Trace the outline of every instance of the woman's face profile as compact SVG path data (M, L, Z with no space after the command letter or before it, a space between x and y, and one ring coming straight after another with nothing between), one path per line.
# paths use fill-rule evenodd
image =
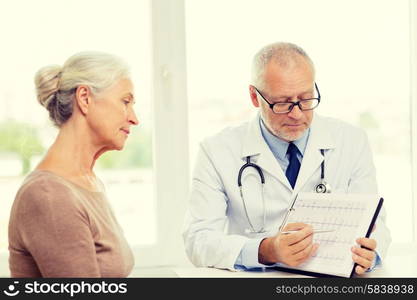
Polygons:
M135 102L133 88L133 83L128 79L121 79L93 98L91 109L89 111L88 123L94 135L93 142L98 145L104 147L108 150L119 150L123 149L126 140L130 132L132 125L138 125L138 121L133 106Z

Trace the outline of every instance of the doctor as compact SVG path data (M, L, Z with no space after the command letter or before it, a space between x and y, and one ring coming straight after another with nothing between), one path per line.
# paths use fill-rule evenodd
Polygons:
M276 43L264 47L254 57L252 69L252 84L248 87L252 103L260 112L252 121L233 128L227 128L214 136L205 139L201 144L193 176L189 210L183 235L187 255L195 266L223 268L232 270L265 267L279 263L295 267L313 255L320 245L313 244L313 231L311 225L300 223L289 223L284 230L294 230L296 233L282 234L278 230L293 197L299 192L326 191L349 193L368 193L377 194L376 176L371 152L366 135L362 130L335 119L322 117L314 113L322 98L315 80L314 64L302 48L290 43ZM358 275L370 270L383 259L390 241L390 234L385 224L385 212L383 208L370 238L358 237L357 243L363 247L352 247L352 260L358 264L355 270ZM341 104L341 109L349 109L349 103Z

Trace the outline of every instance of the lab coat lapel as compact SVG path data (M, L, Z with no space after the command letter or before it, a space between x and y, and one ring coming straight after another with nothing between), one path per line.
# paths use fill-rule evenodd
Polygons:
M322 149L331 149L335 147L335 143L334 140L329 133L329 129L325 127L319 115L315 114L311 126L310 134L299 172L294 190L295 194L299 192L321 165L324 158L323 157L320 151Z
M266 143L262 135L259 122L259 113L256 118L249 123L247 132L243 142L242 153L242 159L245 160L247 156L251 156L251 161L257 164L264 172L268 172L269 174L277 179L285 186L292 191L292 188L279 163Z

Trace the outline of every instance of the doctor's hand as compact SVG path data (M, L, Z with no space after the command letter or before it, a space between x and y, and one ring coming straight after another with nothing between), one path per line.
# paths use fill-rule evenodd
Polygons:
M368 269L372 266L374 260L376 255L375 252L376 246L377 244L375 239L365 238L359 238L355 241L362 247L354 246L351 248L353 261L358 264L355 268L355 272L360 275L364 273Z
M289 266L294 267L299 265L316 253L319 244L313 244L313 230L312 226L302 223L288 223L282 231L297 230L297 232L288 234L278 234L272 237L267 238L262 241L259 247L258 258L259 263L266 264L266 265L276 263L283 263Z

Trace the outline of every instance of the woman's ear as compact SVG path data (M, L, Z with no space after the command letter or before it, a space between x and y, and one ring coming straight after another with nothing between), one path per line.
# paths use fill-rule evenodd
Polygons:
M84 85L81 85L77 87L75 94L76 102L78 107L81 112L85 115L88 113L89 106L91 102L91 93L89 87Z

